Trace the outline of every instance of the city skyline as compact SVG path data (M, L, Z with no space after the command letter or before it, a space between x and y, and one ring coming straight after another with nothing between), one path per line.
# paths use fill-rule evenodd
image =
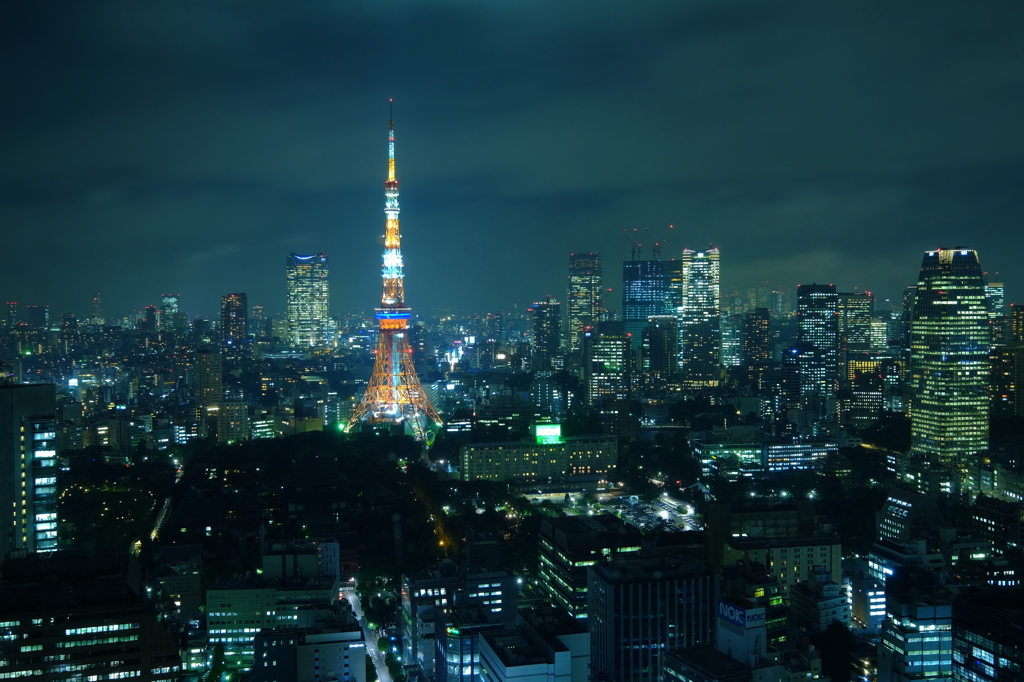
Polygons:
M4 299L84 316L96 291L114 315L158 304L164 291L180 292L182 311L213 318L225 292L242 291L272 314L285 310L278 264L283 253L327 253L334 261L332 315L374 300L379 159L373 133L391 96L404 122L401 161L408 183L410 282L414 309L510 310L550 296L565 299L564 258L569 252L601 252L613 308L619 299L619 273L638 229L645 259L673 224L662 258L714 244L730 255L722 273L722 294L765 280L778 289L813 282L835 282L838 291L873 290L881 304L914 282L921 251L965 245L977 250L1014 302L1024 285L1008 259L1022 244L1024 142L1015 131L1024 109L1020 56L1012 28L1024 22L1024 9L1013 4L901 6L882 5L762 7L750 2L658 3L636 11L614 4L488 6L450 2L240 7L227 4L154 7L101 2L57 10L43 2L17 7L7 25L5 72L14 104L0 113L7 162L0 171L0 215L10 252L44 251L49 268L32 259L12 259L0 279Z

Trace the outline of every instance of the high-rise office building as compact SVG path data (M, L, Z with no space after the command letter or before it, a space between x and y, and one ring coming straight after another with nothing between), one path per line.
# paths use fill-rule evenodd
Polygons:
M560 606L577 619L587 619L587 579L588 567L605 557L639 553L643 544L640 530L611 515L546 518L541 522L539 533L539 552L538 563L540 579L538 586L545 592L551 602Z
M91 315L90 322L95 325L103 325L105 321L103 314L101 293L97 292L91 300Z
M1 679L78 680L134 680L138 682L171 682L183 679L179 644L148 597L152 592L136 559L127 553L92 549L72 552L50 552L8 560L4 566L4 579L0 586L0 602L3 620L0 642Z
M801 392L805 413L811 420L828 419L835 416L835 399L839 377L838 349L839 345L838 310L838 296L835 285L798 285L797 296L798 334L799 341L806 346L800 353Z
M969 486L971 473L979 455L988 449L989 417L990 330L982 272L976 250L959 247L926 252L921 267L911 325L910 381L912 393L911 422L912 454L932 459L940 465L956 472L950 481Z
M745 314L743 322L741 346L743 367L745 367L745 377L755 388L761 388L762 378L770 366L772 358L771 335L771 317L768 308L757 308Z
M666 306L667 314L671 314L676 315L678 310L683 304L683 292L684 286L683 281L684 261L680 260L672 259L664 262L664 266L666 281Z
M440 427L442 420L422 387L413 362L409 333L410 308L406 306L404 296L404 268L400 245L401 239L399 220L399 184L396 178L394 125L393 119L389 121L388 146L388 177L385 183L385 248L382 267L382 291L381 306L375 311L379 329L375 362L367 388L352 414L349 423L349 429L361 424L403 426L418 440L431 440L433 430Z
M161 304L159 310L159 330L162 332L168 332L175 329L175 320L179 310L179 294L164 294L161 298Z
M1024 615L1019 605L1024 602L1024 588L985 590L977 589L963 592L954 599L952 607L952 640L953 680L1001 681L1018 680L1024 670Z
M917 285L912 285L907 287L903 290L902 303L900 314L900 324L895 327L899 331L894 337L894 344L904 349L909 349L910 339L910 326L912 321L914 306L916 301L917 289Z
M49 328L49 306L29 305L26 309L28 325L34 329L41 330Z
M19 323L18 304L17 302L12 301L6 303L6 307L5 326L9 328L13 328Z
M620 555L615 561L597 563L588 570L588 624L591 636L591 659L592 679L609 679L621 682L654 682L662 679L662 652L679 648L711 645L714 635L715 601L718 595L718 576L702 564L679 558L624 557Z
M1005 306L1005 288L1003 283L985 283L985 292L986 302L990 318L995 319L1000 317L1004 314Z
M877 678L878 682L902 682L912 680L953 680L953 610L948 593L944 594L935 576L926 570L916 567L896 567L886 581L886 618L882 625L882 636L877 648L878 657ZM964 679L985 679L979 677Z
M648 386L655 389L664 388L666 384L674 380L678 373L678 328L676 316L671 315L652 316L642 332L642 342L641 365L644 377Z
M200 409L205 409L219 405L224 400L223 377L223 359L221 353L205 348L197 351L195 357L194 392L197 405Z
M303 348L320 348L330 345L329 325L329 308L328 259L324 252L314 255L301 255L292 253L286 259L287 299L287 319L289 339L292 346Z
M595 328L585 331L583 339L583 380L585 385L587 405L598 406L605 400L624 400L629 397L632 377L632 354L630 338L625 332L623 322L599 322Z
M0 560L14 550L33 552L57 550L57 474L56 393L54 384L26 384L0 383Z
M1017 304L1011 304L1011 308L1009 317L1010 326L1008 342L1016 344L1024 343L1024 306Z
M239 362L249 357L251 348L248 331L248 312L247 295L243 293L232 293L221 296L221 329L224 353L224 359L230 362Z
M720 373L721 331L720 316L720 253L718 248L701 252L685 249L682 255L682 281L681 304L677 311L680 324L681 351L680 355L684 381L693 386L713 386L718 384Z
M630 335L632 348L636 350L640 348L642 331L650 317L672 312L668 309L668 285L665 262L660 260L633 260L623 262L623 290L622 317L626 333Z
M1024 368L1024 345L1015 344L1013 345L993 346L990 358L991 366L990 370L991 408L993 416L1008 417L1024 417Z
M742 345L742 337L744 318L742 314L723 314L721 318L721 341L720 364L724 367L739 367L743 364Z
M567 305L568 327L568 347L571 352L579 347L582 334L587 326L591 326L600 320L603 302L601 257L599 253L572 253L569 257L569 277Z
M874 313L874 298L870 291L863 292L839 293L837 304L839 342L841 350L849 352L862 352L871 350L871 323Z
M720 314L720 251L716 247L707 251L699 252L684 248L682 256L682 288L680 317L685 324L704 322L716 322Z
M543 302L535 302L529 310L532 317L533 326L533 350L532 369L537 370L549 370L555 368L555 364L560 352L561 338L561 304L549 295Z

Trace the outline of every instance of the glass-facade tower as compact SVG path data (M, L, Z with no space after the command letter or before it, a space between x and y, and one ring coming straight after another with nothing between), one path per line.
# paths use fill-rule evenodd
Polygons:
M569 257L569 276L567 305L568 325L568 345L571 352L579 347L581 335L587 326L591 326L599 320L603 303L602 296L602 275L600 253L572 253Z
M289 339L292 346L303 348L315 348L329 345L329 309L328 260L325 253L313 255L301 255L292 253L286 259L287 297L287 320Z
M640 349L642 330L647 326L647 322L650 317L668 313L668 279L666 275L666 262L659 260L634 260L623 262L623 298L622 309L625 332L630 335L631 345L634 350Z
M839 376L838 350L839 346L838 302L839 298L835 285L798 285L797 296L798 320L798 337L801 345L791 354L800 356L801 393L806 416L812 419L828 419L835 416L835 400Z
M959 471L961 484L966 482L979 454L988 449L990 327L982 272L976 251L959 247L926 252L920 272L910 329L912 406L911 413L912 452L916 455L934 458L939 464Z
M691 385L713 386L718 384L720 369L721 335L720 312L720 251L715 248L704 252L685 249L682 255L682 281L681 304L677 311L679 319L681 347L680 357L684 380Z

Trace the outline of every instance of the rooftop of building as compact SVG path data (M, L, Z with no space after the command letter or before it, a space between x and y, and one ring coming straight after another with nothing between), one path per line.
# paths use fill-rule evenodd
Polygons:
M459 582L463 580L485 578L498 579L511 578L512 574L506 568L493 567L475 563L457 562L450 560L445 560L439 563L416 572L403 576L403 581L413 584L422 582L439 581Z
M463 450L498 448L535 448L540 449L560 447L569 444L591 443L603 445L615 446L617 442L616 437L601 435L581 435L566 437L559 436L558 440L547 442L531 438L514 441L503 441L468 443L461 446Z
M772 537L733 537L729 539L730 545L737 550L754 549L769 549L799 547L811 545L842 545L842 538L837 534L829 532L815 535L796 537L784 537L780 538Z
M110 609L131 608L142 603L143 584L141 567L133 557L111 552L59 551L45 554L32 554L22 558L9 559L3 566L3 575L0 581L0 603L5 611L61 609L77 610L102 606Z
M719 651L712 646L703 646L691 648L674 650L666 653L666 667L675 667L669 662L673 659L680 662L706 679L722 682L729 682L733 680L750 680L753 670L747 665Z
M957 595L955 607L957 611L965 607L979 607L998 612L1020 622L1024 622L1024 587L995 589L987 588L979 588L967 590Z
M514 667L549 663L548 657L542 649L530 643L519 628L504 628L481 633L482 637L487 643L506 667ZM560 645L563 651L565 649L564 645Z
M643 537L639 530L628 525L617 517L607 514L600 515L546 518L541 523L540 536L549 538L561 547L565 548L572 552L585 552L612 546L634 545L639 546Z
M519 614L523 620L551 645L558 636L582 634L588 632L586 624L559 607L535 607L520 610Z
M440 618L448 628L450 635L458 635L460 630L475 630L499 627L499 621L496 615L487 608L472 608L447 609L435 609L435 618Z
M221 578L211 582L208 589L212 590L253 589L276 589L282 591L328 590L335 586L338 579L336 576L328 575L288 578L290 577L274 578L267 577L258 572L247 571L227 578Z
M351 611L341 610L325 614L317 617L313 625L308 627L283 627L265 628L260 631L260 636L265 639L295 637L303 641L306 636L336 633L361 633L362 629Z
M609 583L628 583L636 580L657 581L712 575L712 570L702 563L694 560L681 557L621 556L611 560L601 561L591 568Z

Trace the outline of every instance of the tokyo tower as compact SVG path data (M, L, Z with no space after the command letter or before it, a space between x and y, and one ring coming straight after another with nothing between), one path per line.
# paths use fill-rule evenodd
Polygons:
M383 289L381 306L375 310L379 331L375 362L367 389L353 412L347 431L362 423L373 425L403 425L417 440L428 441L431 437L431 429L441 426L442 421L423 389L414 368L408 333L408 322L412 313L404 302L403 263L400 247L399 212L399 187L395 171L395 145L393 117L389 122L388 149L388 178L385 184L385 246L382 269Z

